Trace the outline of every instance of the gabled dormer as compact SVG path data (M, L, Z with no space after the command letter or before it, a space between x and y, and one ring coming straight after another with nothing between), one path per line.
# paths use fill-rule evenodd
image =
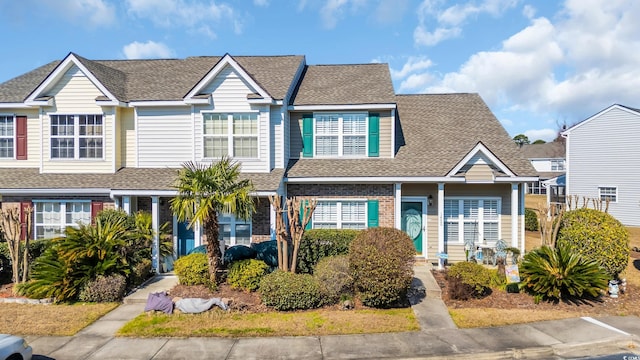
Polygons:
M492 183L496 182L496 178L512 177L516 176L506 165L481 142L478 142L455 166L446 176L449 177L464 177L466 183Z

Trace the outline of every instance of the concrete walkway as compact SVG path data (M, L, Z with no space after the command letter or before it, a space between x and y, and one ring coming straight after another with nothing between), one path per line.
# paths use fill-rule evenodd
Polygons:
M224 339L219 338L122 338L114 336L115 332L127 322L142 313L149 293L168 290L177 283L177 277L170 275L158 276L127 298L122 305L72 337L30 336L26 338L34 350L34 359L238 359L434 359L466 358L495 359L528 358L562 359L615 354L639 354L640 318L631 316L627 317L579 318L491 328L457 329L449 315L429 266L417 264L410 298L412 306L421 326L420 332L355 335Z

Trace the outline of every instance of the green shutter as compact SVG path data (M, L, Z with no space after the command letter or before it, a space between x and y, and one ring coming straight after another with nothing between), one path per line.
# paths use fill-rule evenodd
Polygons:
M302 114L303 126L303 157L313 157L313 114Z
M301 201L300 208L300 215L299 213L300 220L300 224L302 224L304 218L303 216L304 206L308 205L308 200L303 200L305 201ZM312 217L307 224L305 228L305 230L309 230L312 229Z
M370 113L369 116L369 131L368 147L369 145L368 154L369 157L379 157L379 143L380 139L379 120L379 113Z
M367 209L368 215L368 221L367 226L370 227L378 227L379 223L378 218L379 210L378 212L379 204L378 200L368 200L367 207L369 208Z

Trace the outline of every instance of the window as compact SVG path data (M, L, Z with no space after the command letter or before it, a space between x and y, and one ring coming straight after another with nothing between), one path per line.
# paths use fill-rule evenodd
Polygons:
M367 226L367 216L366 212L367 204L365 201L318 201L317 205L312 217L312 224L313 228L330 229L365 229Z
M219 224L220 228L219 235L219 240L224 242L225 246L244 245L249 246L251 242L251 220L243 221L245 220L237 219L231 215L224 215L219 217Z
M551 170L554 171L565 171L565 160L561 159L554 159L556 160L551 160Z
M234 114L214 113L203 113L203 145L205 158L217 158L228 155L239 158L258 158L258 113L238 113Z
M34 209L35 219L35 239L53 238L64 235L64 231L67 226L76 226L80 223L89 224L91 221L91 201L85 201L65 202L45 201L40 202L34 202L35 210Z
M333 156L362 157L367 155L367 113L345 113L343 114L315 114L315 156Z
M15 124L13 116L0 116L0 158L14 158L14 134Z
M51 159L99 159L103 158L103 141L104 127L102 115L51 115Z
M527 183L527 193L530 194L546 194L546 187L542 185L542 181L537 181L533 182Z
M599 194L600 200L605 201L613 202L613 203L617 202L617 187L599 187Z
M500 217L500 199L467 198L463 199L451 198L447 198L444 203L445 229L445 241L456 243L463 243L467 240L472 240L477 243L484 242L496 242L500 237L499 223Z

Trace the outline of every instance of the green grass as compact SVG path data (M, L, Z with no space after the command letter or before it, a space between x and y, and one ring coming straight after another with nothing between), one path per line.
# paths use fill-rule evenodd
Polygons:
M170 315L160 313L142 314L128 323L118 331L118 336L147 337L159 336L170 337L199 336L206 337L235 337L296 336L310 336L418 331L419 326L411 308L404 309L372 309L347 311L333 310L321 310L294 312L272 312L248 314L238 313L230 313L217 309L198 314L186 314L178 313Z

